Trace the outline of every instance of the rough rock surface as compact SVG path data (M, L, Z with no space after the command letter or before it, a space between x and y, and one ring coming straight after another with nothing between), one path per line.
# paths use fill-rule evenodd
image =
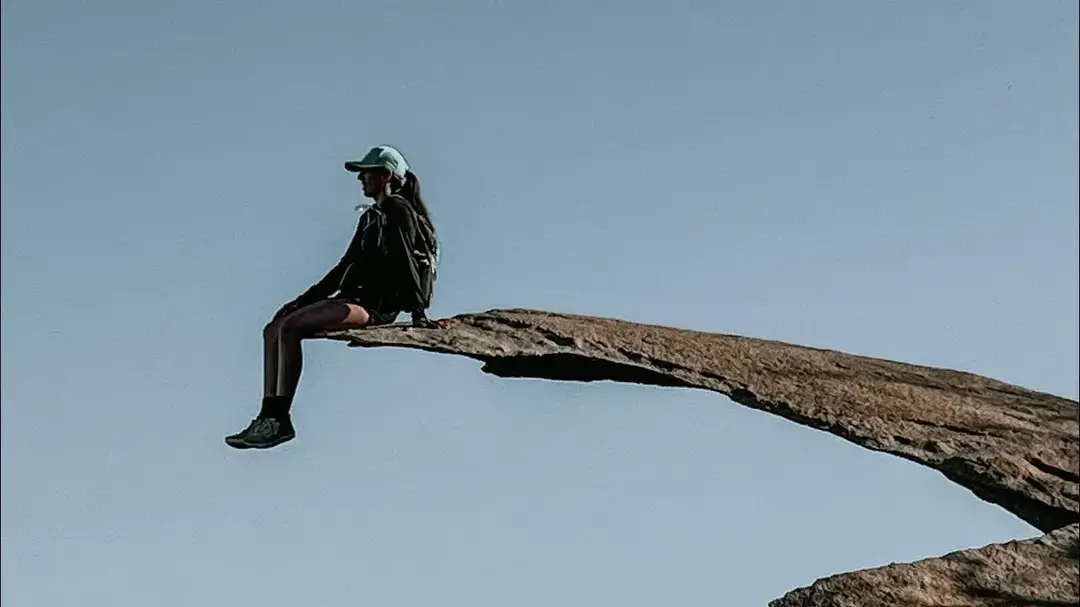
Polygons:
M795 590L770 603L770 607L861 607L882 605L913 607L979 607L989 605L1015 605L1056 606L1077 605L1080 580L1080 525L1073 524L1035 539L995 544L981 548L956 552L941 557L905 564L898 564L825 578L806 588Z
M394 326L328 334L327 338L345 340L358 347L397 346L465 356L484 362L483 371L499 376L579 381L607 380L676 387L692 387L721 392L736 402L838 435L869 449L893 454L935 469L988 502L998 504L1046 533L1080 522L1080 409L1077 402L964 372L914 365L745 337L700 332L600 318L526 310L497 310L448 318L444 329L417 329ZM1009 554L1028 554L1032 564L1041 558L1025 543L979 549L990 556L981 561L972 556L924 561L896 571L959 567L959 563L980 563L993 569ZM872 601L868 604L964 605L977 603L893 603ZM781 605L843 605L856 603L796 602ZM1006 571L985 571L986 576L1012 579ZM1066 559L1075 572L1076 556Z

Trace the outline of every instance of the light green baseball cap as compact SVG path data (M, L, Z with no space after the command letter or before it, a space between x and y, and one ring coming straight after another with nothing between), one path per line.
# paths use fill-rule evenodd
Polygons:
M403 181L410 166L400 152L391 146L387 145L380 145L373 148L360 160L345 162L345 170L352 172L359 172L365 169L383 168L387 170Z

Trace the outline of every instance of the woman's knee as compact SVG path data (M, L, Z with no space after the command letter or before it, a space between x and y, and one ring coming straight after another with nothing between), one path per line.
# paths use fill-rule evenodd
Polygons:
M286 318L278 318L271 321L264 326L263 333L264 340L269 341L276 341L280 336L282 326Z
M311 322L303 314L295 313L285 318L279 320L271 331L272 338L290 340L304 338L311 330Z
M323 317L326 313L324 302L319 302L306 307L278 321L276 328L276 336L282 339L290 340L303 339L318 331L323 323Z
M315 302L291 311L285 315L272 319L264 328L263 334L265 340L276 341L284 337L291 337L306 330L312 323L313 312L317 312L325 302Z

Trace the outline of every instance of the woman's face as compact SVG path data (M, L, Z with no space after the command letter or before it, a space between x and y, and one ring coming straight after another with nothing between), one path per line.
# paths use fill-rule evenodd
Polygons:
M388 176L379 171L373 170L365 170L358 173L358 180L362 183L364 196L370 198L376 198L379 193L384 191Z

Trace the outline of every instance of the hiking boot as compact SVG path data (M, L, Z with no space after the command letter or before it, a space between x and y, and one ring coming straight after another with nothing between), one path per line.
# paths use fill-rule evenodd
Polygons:
M252 420L250 424L243 430L237 433L225 437L226 444L235 448L247 448L247 446L243 440L259 423L261 421L257 418Z
M263 449L272 447L288 441L295 437L295 431L289 418L280 419L272 418L255 418L247 428L239 433L226 437L226 442L229 446L240 449L253 448Z

